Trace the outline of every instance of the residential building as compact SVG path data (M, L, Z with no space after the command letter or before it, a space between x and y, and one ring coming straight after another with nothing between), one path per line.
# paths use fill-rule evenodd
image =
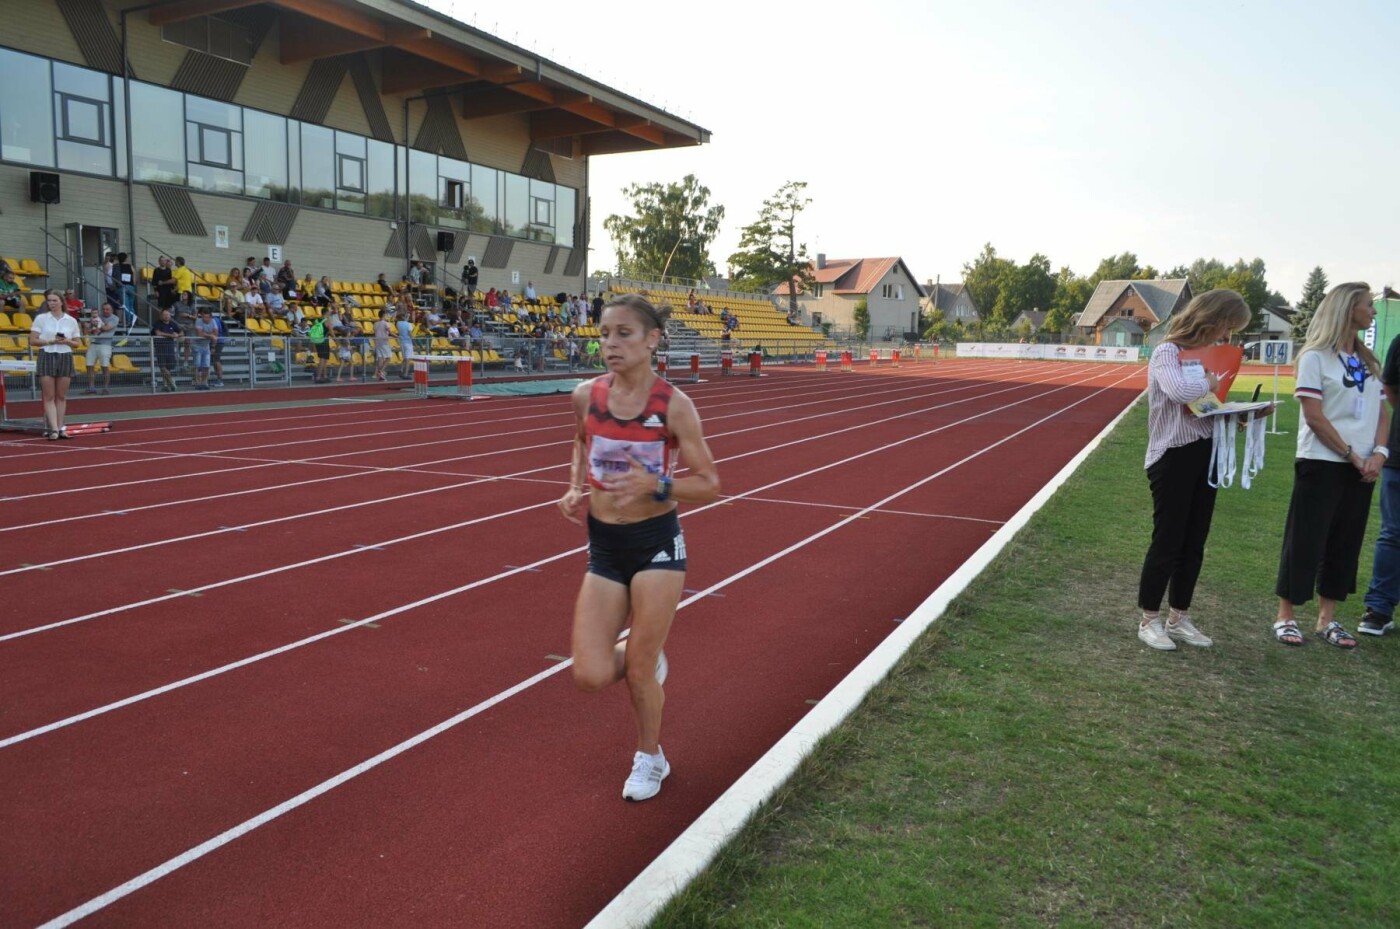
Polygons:
M1113 280L1100 282L1075 323L1078 333L1098 345L1119 346L1142 345L1149 331L1187 305L1194 294L1185 278L1166 280Z
M980 313L970 292L962 283L946 284L930 281L925 286L926 297L921 301L921 309L926 319L931 318L933 310L942 311L944 320L950 323L957 322L969 327L980 319Z
M900 257L829 259L823 254L819 254L811 266L813 281L810 287L799 290L798 301L803 324L815 326L830 322L835 330L854 328L854 309L861 298L865 298L870 320L870 338L877 340L900 339L904 333L917 330L919 310L926 292ZM782 307L786 307L791 285L784 283L774 289Z

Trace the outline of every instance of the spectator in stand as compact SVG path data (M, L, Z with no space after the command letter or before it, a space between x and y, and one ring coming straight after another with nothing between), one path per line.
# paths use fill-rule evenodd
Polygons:
M271 285L276 287L277 276L276 269L272 266L270 258L263 258L259 270L258 279L261 281L266 281Z
M379 317L374 326L375 380L380 381L386 381L387 377L385 371L392 357L390 342L392 331L389 319L392 312L387 308L380 308Z
M421 291L424 283L424 274L422 263L417 260L412 261L406 277L411 290L416 294Z
M308 300L315 300L315 290L317 282L311 274L307 274L299 283L295 291L299 299Z
M69 438L65 429L66 396L74 371L72 355L73 345L82 341L79 323L64 311L62 296L57 290L46 290L41 311L36 314L29 336L30 349L38 350L36 373L41 385L45 424L45 437L50 440Z
M399 311L396 315L395 326L399 339L402 362L400 373L401 379L411 379L413 356L415 352L413 340L412 304L406 294L402 299Z
M195 296L195 277L193 272L186 264L184 257L176 256L174 263L173 276L177 299L187 299L192 303Z
M191 361L192 339L196 314L191 294L188 298L180 296L173 308L174 318L181 329L185 340L183 350L183 362L187 364Z
M454 320L449 323L446 332L446 337L453 346L458 349L463 349L467 347L458 321Z
M498 306L503 312L508 313L512 312L512 298L508 289L504 289L498 292L497 298Z
M221 357L223 348L227 340L227 330L222 318L216 316L212 318L217 328L217 335L210 347L213 376L212 387L223 387L222 374L222 362Z
M482 348L483 333L478 323L473 320L468 330L468 336L470 340L470 347L474 349L478 349Z
M358 326L353 326L347 322L338 308L331 306L327 311L324 318L330 335L337 338L347 335L353 331L358 330Z
M462 276L464 281L468 303L469 306L474 306L479 279L479 270L476 265L474 260L469 258L463 270Z
M177 366L177 344L183 338L179 325L175 322L169 309L161 310L158 321L152 326L156 363L163 381L162 392L175 392L174 370Z
M696 309L698 301L694 290L693 288L688 291L687 298L687 311L694 313L699 311Z
M89 339L86 360L89 378L88 386L84 393L91 394L96 393L96 369L101 366L104 377L101 393L105 395L109 393L111 369L111 362L115 331L118 325L115 305L110 301L105 301L98 316L88 316L84 323L84 327Z
M500 302L496 289L492 286L485 295L484 300L485 304L489 310L494 311L499 308Z
M127 253L119 251L114 269L114 281L120 292L126 320L128 327L134 324L137 318L136 309L136 270L129 262Z
M295 299L294 295L297 289L297 278L292 266L290 259L285 259L281 268L277 270L276 280L285 299Z
M307 329L307 337L317 360L315 372L313 378L313 383L324 383L329 380L327 372L330 356L330 336L323 318L311 322Z
M524 293L524 302L531 306L538 306L540 302L536 293L532 279L527 284Z
M9 310L21 310L23 305L21 294L16 276L13 270L7 270L0 274L0 305Z
M251 283L255 283L261 272L260 264L258 264L255 256L249 256L246 260L242 273L244 279Z
M386 295L393 296L395 292L393 287L386 279L385 273L380 272L376 279L376 284Z
M250 317L270 320L271 317L260 293L255 289L244 289L245 318Z
M423 324L429 335L436 337L442 337L446 336L448 327L444 318L435 311L430 308L427 312Z
M605 302L602 292L599 292L595 297L592 303L593 312L592 317L592 322L595 327L601 321L601 317Z
M211 309L207 307L201 309L200 314L194 325L193 343L194 375L194 390L205 391L210 389L209 378L213 348L219 337L219 325L215 322Z
M102 267L105 300L111 300L118 307L122 307L122 298L120 289L115 279L116 271L116 262L115 255L111 253L106 253Z
M231 286L225 288L222 292L219 299L219 307L221 316L225 318L243 318L244 304L241 293L235 288Z
M334 294L332 289L332 285L328 277L323 275L318 282L314 285L313 296L314 302L319 306L323 308L328 308L334 303Z
M585 350L585 364L591 367L601 367L600 356L601 345L597 338L592 338L586 343Z
M65 309L68 313L76 318L80 316L85 308L84 302L76 296L73 290L71 288L64 290L64 301Z
M157 266L152 270L150 280L156 294L157 306L160 310L172 309L176 302L176 291L170 259L165 256L159 256L157 262ZM176 321L184 327L184 321L177 316Z

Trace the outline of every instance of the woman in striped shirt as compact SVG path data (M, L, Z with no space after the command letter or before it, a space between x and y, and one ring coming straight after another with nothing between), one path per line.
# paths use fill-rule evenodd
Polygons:
M1142 610L1138 638L1153 649L1174 650L1178 642L1209 647L1213 641L1195 628L1188 615L1213 514L1216 492L1207 479L1212 454L1211 421L1196 417L1184 406L1218 389L1218 379L1209 372L1183 370L1181 350L1207 347L1222 341L1251 321L1251 311L1241 296L1232 290L1216 289L1195 297L1184 311L1171 319L1165 339L1153 352L1148 366L1149 436L1145 465L1153 499L1153 535L1140 575L1139 605ZM1164 622L1160 610L1163 597L1167 596L1171 616Z

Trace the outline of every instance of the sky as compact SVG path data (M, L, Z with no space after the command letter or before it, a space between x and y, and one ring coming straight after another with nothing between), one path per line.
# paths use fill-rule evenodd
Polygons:
M900 255L918 280L956 281L986 243L1020 263L1038 252L1081 275L1091 274L1102 258L1128 250L1161 271L1202 258L1265 260L1269 287L1296 302L1309 271L1320 264L1332 284L1355 280L1400 286L1400 2L1328 2L1039 2L923 0L793 4L713 0L703 3L545 1L480 7L462 0L427 0L430 6L709 130L713 140L705 146L595 157L590 161L592 268L611 267L614 255L602 220L630 206L620 190L630 183L673 182L693 173L727 213L711 254L720 272L764 200L790 180L805 181L812 204L798 218L798 240L834 259Z

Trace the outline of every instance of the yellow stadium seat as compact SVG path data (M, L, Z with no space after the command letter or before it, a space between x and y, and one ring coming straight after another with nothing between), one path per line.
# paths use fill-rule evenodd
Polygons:
M114 353L112 357L112 369L117 372L128 373L139 373L142 369L134 365L128 355L124 353Z
M18 331L19 327L13 324L9 312L0 312L0 331Z
M19 261L24 274L33 276L48 277L48 272L39 265L35 259L31 258L25 258Z
M11 315L13 327L23 332L29 332L33 327L33 318L28 312L20 311L15 311Z

